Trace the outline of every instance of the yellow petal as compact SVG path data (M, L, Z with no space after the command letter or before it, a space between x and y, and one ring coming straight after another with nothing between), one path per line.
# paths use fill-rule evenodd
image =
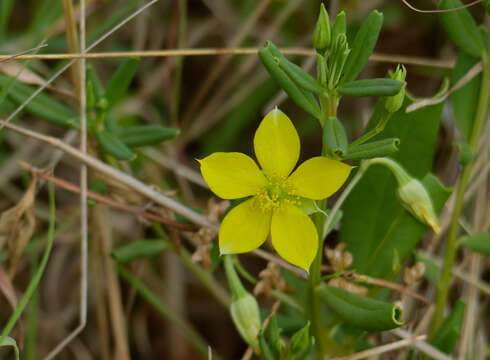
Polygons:
M279 210L274 211L272 218L271 229L271 238L273 246L280 256L289 262L308 271L316 255L318 248L318 237L316 228L311 219L301 210L295 206L291 205L287 205Z
M201 172L205 181L213 192L218 196L225 199L233 199L240 198L256 194L259 190L267 184L267 180L253 159L244 154L236 152L225 153L223 152L216 152L199 161L201 168Z
M300 149L300 144L299 137L294 126L289 118L282 112L276 108L267 114L260 124L255 134L254 141L254 147L256 156L264 172L268 175L288 176L298 161Z
M311 199L317 200L326 198L333 194L342 186L349 176L352 167L342 162L324 157L314 157L302 163L289 178L290 182L297 190L297 195Z
M258 208L253 206L254 199L249 199L232 209L224 218L220 227L219 234L219 245L221 254L243 253L251 251L261 246L266 239L270 231L271 216L270 212L265 213Z

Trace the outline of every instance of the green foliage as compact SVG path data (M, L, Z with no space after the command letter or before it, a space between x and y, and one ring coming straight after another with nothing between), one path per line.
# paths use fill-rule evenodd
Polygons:
M447 354L449 354L453 351L457 344L461 331L463 327L464 315L466 305L464 301L458 300L448 316L447 317L442 324L439 330L430 344ZM424 359L432 359L429 357L424 355Z
M356 36L352 45L350 53L344 68L344 81L349 82L356 79L365 65L369 57L372 53L376 44L383 22L383 14L375 10L374 10L363 23Z
M131 126L124 129L118 134L118 138L124 143L128 146L133 147L152 145L157 144L166 140L172 139L179 135L180 130L156 125L141 125L139 126Z
M480 32L473 18L467 9L464 8L457 11L443 12L439 13L441 23L449 37L458 48L463 52L475 58L481 58L485 49ZM444 10L457 8L464 6L460 0L441 0L439 4L439 9Z
M401 262L408 256L426 230L426 226L421 224L403 208L396 196L396 181L388 170L377 167L371 167L344 203L344 216L340 233L340 242L345 242L354 259L353 268L362 273L378 277L388 277L391 273L393 252L397 251ZM433 175L427 174L431 169L438 132L442 108L442 104L423 108L410 113L405 113L404 109L413 101L406 98L402 111L395 113L383 132L373 139L378 140L396 137L400 139L399 151L392 158L399 162L409 173L418 178L424 177L422 182L431 196L436 212L440 210L448 196L448 192ZM367 129L374 128L385 110L381 99L376 106L373 116Z
M136 154L123 142L111 133L104 130L96 132L95 136L98 143L104 151L113 156L117 159L120 160L130 161L136 159Z
M25 108L28 112L34 115L58 125L79 128L79 115L67 106L45 93L39 93ZM19 105L29 98L34 93L35 89L31 86L22 83L16 82L10 86L10 81L12 79L4 75L0 75L0 86L2 89L7 86L9 86L8 98Z
M341 95L358 97L381 96L392 96L397 94L401 90L403 83L397 80L386 78L382 78L378 79L372 79L358 80L344 83L337 89Z
M338 36L338 35L347 33L346 32L346 16L344 11L340 11L342 12L338 13L334 21L334 23L332 27L332 42L335 42Z
M139 58L129 58L122 63L117 69L111 78L107 87L105 94L105 98L107 99L109 106L112 106L118 102L126 93L136 72L137 66L139 62Z
M482 74L479 74L472 79L462 87L452 93L450 97L453 112L456 126L465 140L469 142L478 103L478 96L480 91ZM456 84L459 80L465 76L471 68L479 62L479 60L462 52L458 57L455 67L452 73L451 81L452 85Z
M383 157L395 153L399 148L400 142L400 138L388 138L381 140L375 141L363 144L349 148L347 152L343 157L345 159L356 160L373 158L378 157Z
M339 120L335 117L329 117L326 121L323 128L323 143L325 151L328 154L332 157L337 157L342 158L347 151L347 138L345 130L343 126Z
M4 338L0 344L0 347L5 347L9 346L13 348L15 356L15 359L18 360L20 359L20 352L16 342L15 339L12 338L7 336L7 337Z
M162 241L156 240L145 239L141 240L133 241L126 245L112 251L111 254L112 258L118 262L118 263L125 264L136 259L143 258L148 258L153 257L159 254L168 248L168 244Z
M381 331L395 328L402 325L402 309L393 304L358 295L342 289L324 284L322 284L317 289L324 302L328 305L330 310L336 314L345 322L360 329L372 331Z
M490 232L482 232L477 234L463 237L464 238L459 239L459 244L473 251L490 256Z

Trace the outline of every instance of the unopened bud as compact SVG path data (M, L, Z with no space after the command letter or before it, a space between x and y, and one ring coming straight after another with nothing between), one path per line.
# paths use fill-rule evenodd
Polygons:
M322 3L320 7L320 11L316 26L314 31L313 38L313 45L319 55L324 55L326 51L330 44L331 37L331 33L329 17L327 12L323 3Z
M402 65L398 65L396 70L394 74L392 75L392 79L397 80L404 83L403 84L400 90L396 95L392 96L386 98L385 103L385 108L389 113L393 113L399 110L402 106L404 101L405 95L405 90L406 84L405 80L406 76L406 68Z
M409 182L399 187L397 193L404 207L414 215L419 220L428 224L436 234L440 232L440 228L438 223L438 219L433 208L432 202L430 197L422 183L413 177Z
M246 291L241 282L234 268L233 261L231 255L226 255L224 258L224 265L229 287L232 295L232 300L230 308L231 316L234 324L244 341L245 341L254 348L258 350L259 344L258 335L261 328L261 323L258 303L253 295Z

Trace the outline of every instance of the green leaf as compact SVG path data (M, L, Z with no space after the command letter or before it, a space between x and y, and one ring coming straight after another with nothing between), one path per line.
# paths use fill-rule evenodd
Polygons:
M349 82L355 80L364 67L376 44L383 22L383 14L375 10L374 10L364 22L356 35L352 48L344 68L344 81Z
M332 311L336 313L342 320L348 324L364 330L375 331L380 331L392 329L402 325L402 309L394 304L374 299L358 295L336 287L323 284L316 288L319 294Z
M137 66L139 62L139 58L129 58L122 63L111 78L108 85L106 90L105 97L110 105L108 106L112 106L117 102L125 95L134 76L135 75Z
M490 256L490 232L483 232L470 236L465 236L459 240L459 244L468 248L473 251L481 253Z
M170 128L162 126L154 125L142 125L138 126L134 126L128 127L124 129L119 133L118 138L128 146L133 147L150 145L157 144L166 140L171 139L175 137L180 133L179 129Z
M334 21L334 23L332 27L332 42L333 44L336 40L337 36L340 34L345 34L346 32L346 20L345 11L340 11L342 12L338 13Z
M147 258L155 256L165 250L169 246L165 242L157 240L141 240L137 241L134 241L126 245L112 251L111 255L118 263L125 264L133 260L140 258Z
M335 117L329 117L326 121L323 128L323 144L324 144L326 153L333 157L343 157L347 150L347 138L345 130L341 122Z
M263 331L260 331L258 335L259 341L259 346L262 353L262 359L265 360L274 360L275 358L273 353L264 337Z
M439 13L441 23L449 37L460 50L476 58L481 58L485 49L479 30L472 16L466 8L464 8L456 11L444 12ZM460 0L441 0L439 4L439 9L444 10L457 8L464 6Z
M320 108L312 93L298 87L294 81L280 68L274 58L280 58L282 55L272 43L268 41L263 49L260 49L258 53L261 60L270 75L295 103L311 115L320 120Z
M399 92L403 85L403 83L397 80L386 78L381 78L377 79L372 79L358 80L345 83L338 88L338 92L342 95L358 97L379 96L391 96L395 95Z
M86 72L87 76L87 81L89 81L92 83L92 87L95 97L96 103L101 100L104 95L105 91L104 87L95 70L93 66L89 64L88 63Z
M481 83L481 73L480 73L459 89L453 92L450 97L453 112L456 126L466 141L469 142L470 139L477 107ZM464 53L461 53L458 58L452 74L451 84L456 84L461 78L465 76L472 67L480 61Z
M19 349L16 342L13 338L7 336L2 342L0 345L0 347L4 347L9 346L13 347L15 355L15 359L18 360L20 359L20 354Z
M4 0L0 1L0 42L5 37L6 33L7 26L10 18L11 13L13 8L14 0Z
M464 314L466 305L464 301L458 300L450 313L444 321L440 328L436 334L431 344L438 349L447 354L449 354L453 351L456 346L463 326ZM424 356L424 359L431 359L427 356Z
M427 229L426 225L420 223L402 207L396 195L397 183L390 171L380 166L371 166L346 200L343 208L344 212L343 222L340 231L340 242L345 242L354 259L352 267L361 273L381 278L388 277L392 272L392 258L395 250L398 254L401 262L410 254ZM436 213L438 213L450 194L430 172L436 147L443 103L422 108L410 113L405 113L405 108L414 101L406 97L402 110L394 113L384 131L373 138L375 141L395 137L400 139L399 151L391 156L413 176L420 179L431 197ZM372 118L368 126L368 130L376 126L384 110L383 102L379 99Z
M96 137L97 141L104 151L113 156L119 160L123 160L130 161L135 159L136 155L129 147L116 137L112 134L103 130L96 133Z
M342 157L345 159L357 160L364 159L379 157L383 157L398 151L400 143L400 138L389 138L388 139L380 140L367 143L356 146L350 149L348 149L347 153Z
M293 63L284 57L276 58L275 59L281 69L300 87L305 90L318 94L322 94L326 91L321 84L314 78L297 65Z
M305 350L306 350L310 343L310 337L309 332L310 324L309 320L306 325L293 334L291 338L291 346L290 344L292 354L297 354Z
M45 93L39 93L25 108L28 112L34 115L58 125L79 128L79 118L78 114L68 107ZM19 105L21 104L34 93L35 89L31 86L18 82L14 83L9 90L8 96L11 100ZM2 88L8 85L11 78L0 74L0 87Z

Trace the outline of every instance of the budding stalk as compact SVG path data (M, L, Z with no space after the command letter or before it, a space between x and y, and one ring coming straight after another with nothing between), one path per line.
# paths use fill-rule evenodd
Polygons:
M322 3L320 8L320 12L314 32L313 37L313 43L314 47L318 54L324 55L330 44L331 38L331 33L329 17L323 3Z
M405 92L406 82L405 80L406 76L406 68L402 65L398 65L396 70L394 74L392 75L392 79L397 80L403 83L403 84L400 90L396 95L392 96L386 98L385 103L385 109L390 113L394 113L402 107L405 96Z

